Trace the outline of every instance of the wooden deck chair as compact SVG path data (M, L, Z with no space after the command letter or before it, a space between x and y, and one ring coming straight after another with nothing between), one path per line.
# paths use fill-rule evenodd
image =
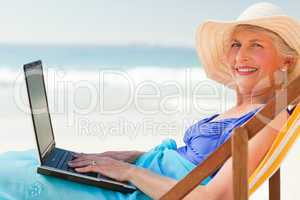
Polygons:
M300 136L300 105L298 104L286 123L286 124L279 133L268 152L267 153L264 158L259 165L252 174L249 179L249 191L250 195L256 191L266 180L274 174L278 176L280 172L278 171L283 160L292 146ZM278 196L280 196L279 191L279 187L276 191Z
M269 200L280 200L280 165L289 150L299 136L300 132L300 104L298 104L300 96L300 77L291 82L287 87L276 94L274 98L269 101L264 108L259 111L254 117L240 127L234 129L233 133L230 139L228 140L215 151L204 161L192 171L159 199L162 200L177 200L182 199L194 189L207 177L211 175L223 165L227 159L232 156L233 168L233 188L234 200L248 200L249 196L262 185L263 182L269 179ZM263 118L272 119L283 110L287 108L288 105L297 105L294 111L287 121L286 124L279 133L268 152L250 177L248 179L248 141L267 125L261 120Z

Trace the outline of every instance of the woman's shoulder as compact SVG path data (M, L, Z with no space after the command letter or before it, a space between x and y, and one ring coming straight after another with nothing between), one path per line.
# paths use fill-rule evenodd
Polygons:
M217 121L229 119L239 119L249 115L253 115L254 114L261 109L264 105L265 104L253 104L247 107L235 106L224 112L218 115L218 117L214 118L214 121Z

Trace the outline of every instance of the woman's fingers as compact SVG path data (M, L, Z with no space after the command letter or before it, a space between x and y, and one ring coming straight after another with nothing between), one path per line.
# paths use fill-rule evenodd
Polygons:
M77 158L69 161L69 163L75 163L87 160L90 160L87 158L83 158L79 157L81 158Z
M78 157L70 161L72 163L78 162L86 160L96 160L99 158L97 156L89 155L85 155Z
M95 165L95 161L91 160L82 160L84 161L71 162L73 161L68 162L68 165L73 168L80 167L82 167L90 165Z
M75 157L79 157L84 155L88 155L84 153L80 153L74 152L71 154Z
M105 151L107 152L97 153L98 154L92 153L88 154L84 153L73 153L73 157L75 162L87 159L91 159L91 158L95 159L97 157L110 157L118 160L122 160L124 159L119 159L119 157L123 158L122 157L123 152L121 151Z
M88 166L77 168L75 168L76 171L82 173L93 172L97 172L97 167L94 165L88 165Z
M99 154L91 153L72 153L72 156L78 158L76 157L89 156L95 156Z
M76 158L70 161L72 163L83 161L89 159L85 157L78 157L80 158Z

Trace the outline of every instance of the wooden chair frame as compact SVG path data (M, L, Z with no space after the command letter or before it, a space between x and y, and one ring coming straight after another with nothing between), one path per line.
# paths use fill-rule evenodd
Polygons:
M248 200L249 196L248 191L248 141L257 134L260 130L267 125L260 118L264 118L272 120L283 110L287 108L288 105L295 104L299 101L300 87L300 76L294 80L285 88L275 93L275 97L270 100L256 115L240 127L235 129L230 139L223 144L198 166L191 171L191 172L159 199L162 200L177 200L182 199L194 189L207 177L213 174L217 170L222 167L226 160L232 156L233 164L233 188L234 200ZM280 200L280 169L269 178L269 200Z

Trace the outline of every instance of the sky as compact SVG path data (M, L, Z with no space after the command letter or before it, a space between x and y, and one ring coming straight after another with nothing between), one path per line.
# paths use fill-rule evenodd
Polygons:
M226 0L228 1L207 0L102 0L0 0L0 23L1 27L0 36L0 43L11 44L92 44L96 45L107 44L117 45L138 44L169 46L176 46L193 47L195 30L200 23L207 19L233 20L246 8L250 5L260 1L252 0ZM292 16L300 19L300 4L299 0L274 0L268 1L281 7Z

